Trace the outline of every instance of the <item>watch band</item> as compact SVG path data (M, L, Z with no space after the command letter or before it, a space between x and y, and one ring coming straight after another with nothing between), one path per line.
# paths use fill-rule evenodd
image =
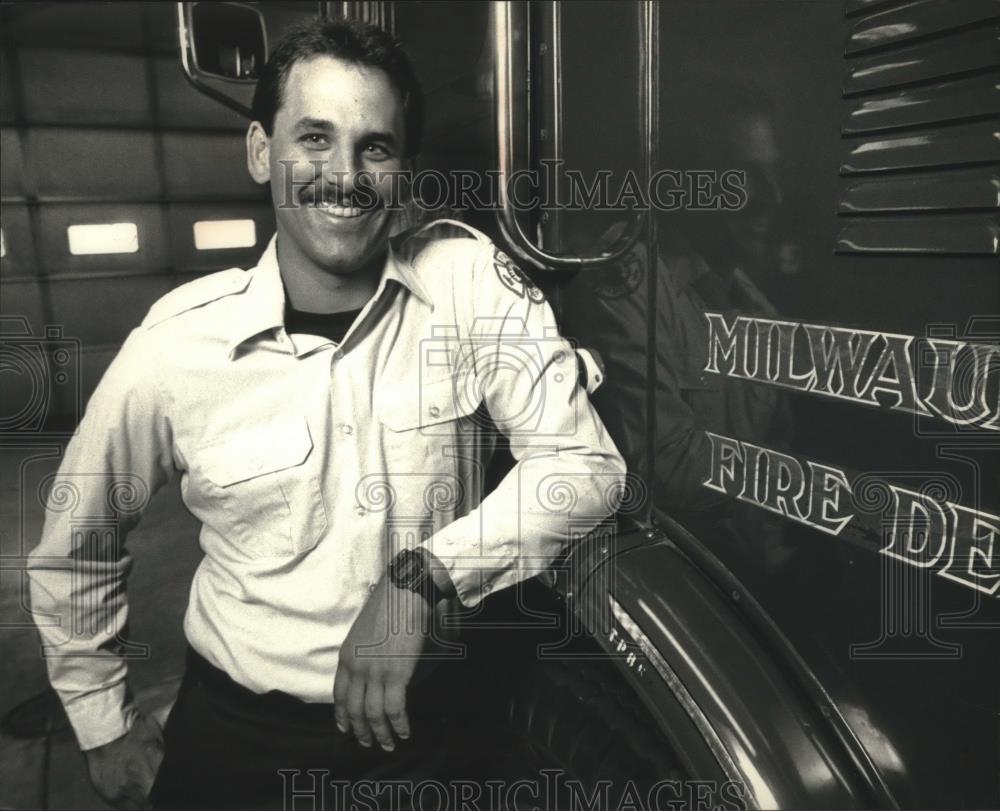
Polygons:
M390 581L398 588L411 591L423 597L432 608L447 597L434 581L425 549L402 549L390 563L388 572Z

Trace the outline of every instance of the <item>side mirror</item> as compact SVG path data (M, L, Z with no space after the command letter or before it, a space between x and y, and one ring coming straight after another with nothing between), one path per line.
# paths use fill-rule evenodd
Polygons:
M267 59L267 39L264 19L260 11L251 6L234 2L179 2L178 6L178 29L182 63L187 77L202 92L242 114L250 116L249 101L260 71Z

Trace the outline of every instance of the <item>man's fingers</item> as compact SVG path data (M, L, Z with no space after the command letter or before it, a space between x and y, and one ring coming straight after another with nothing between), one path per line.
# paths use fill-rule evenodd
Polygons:
M143 772L142 793L144 799L148 798L151 791L164 756L164 749L162 741L159 741L155 740L148 741L145 747L146 758L143 764Z
M157 762L154 760L155 755L151 757L151 753L147 752L142 753L146 756L137 759L135 766L136 770L136 777L141 795L147 797L150 790L155 779Z
M165 746L161 728L154 718L149 717L143 745L147 758L147 765L150 773L150 788L164 757Z
M365 715L365 703L366 682L357 678L352 678L348 688L347 705L347 711L351 726L358 741L365 747L370 747L372 741L371 730Z
M335 718L338 729L345 734L350 728L350 723L347 706L347 700L349 691L350 677L346 667L341 661L336 670L333 693Z
M400 739L405 740L409 738L410 732L409 720L406 710L406 684L390 683L385 685L384 696L385 716Z
M389 724L385 714L384 703L384 688L381 682L368 682L365 697L365 714L376 740L384 750L390 752L394 750L395 744Z
M163 744L163 730L158 721L152 716L144 716L147 728L146 739L152 743L158 745L162 748Z
M148 798L155 776L153 765L147 753L138 748L127 761L123 770L124 785L122 787L122 798L115 805L120 808L140 809L149 807Z

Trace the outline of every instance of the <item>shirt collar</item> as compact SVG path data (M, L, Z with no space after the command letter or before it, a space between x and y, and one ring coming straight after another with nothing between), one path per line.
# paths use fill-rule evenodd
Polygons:
M434 303L432 298L426 287L420 279L414 267L407 257L406 252L400 248L403 241L407 238L407 234L403 233L389 240L389 246L383 279L392 279L405 287L425 304L433 309Z
M229 359L233 358L242 344L264 332L273 331L284 327L285 295L277 259L276 246L276 233L269 242L256 267L249 271L252 278L244 293L246 306L242 310L228 346ZM433 309L433 302L426 288L421 282L410 262L398 251L398 247L390 240L385 264L380 282L374 298L379 298L385 294L386 287L391 283L404 287L422 302Z

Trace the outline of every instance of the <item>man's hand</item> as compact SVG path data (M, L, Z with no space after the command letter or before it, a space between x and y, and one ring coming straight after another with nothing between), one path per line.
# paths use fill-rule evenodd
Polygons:
M410 591L396 588L383 576L350 629L341 650L334 685L334 706L337 725L343 733L351 729L362 746L371 747L372 735L385 751L392 751L395 745L393 732L405 741L409 736L410 730L406 707L406 690L430 632L433 611L424 598Z
M91 782L99 795L107 802L116 808L150 808L148 797L163 756L163 741L161 729L156 721L139 713L128 733L107 744L85 752Z

